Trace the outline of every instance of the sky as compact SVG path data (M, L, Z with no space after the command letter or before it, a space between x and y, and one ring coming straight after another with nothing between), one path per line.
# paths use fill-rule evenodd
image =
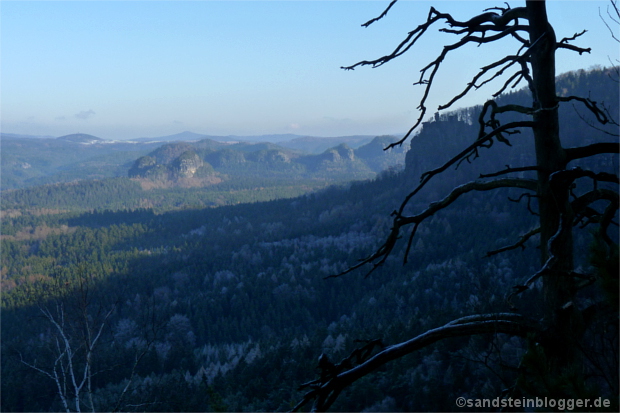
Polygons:
M389 54L407 34L426 19L430 6L464 21L490 7L503 5L502 1L399 1L383 19L364 29L361 24L381 13L390 1L0 1L0 126L3 133L55 136L81 132L112 140L164 136L186 131L210 135L231 135L294 134L312 136L374 135L405 133L415 121L422 87L412 85L419 78L419 70L435 58L443 45L457 41L455 36L429 30L420 44L401 57L379 68L366 67L347 72L340 67ZM611 63L617 64L619 49L598 14L606 15L607 1L549 1L547 13L559 39L588 29L574 44L593 49L587 56L560 49L557 54L557 73ZM518 49L516 42L508 40L496 45L471 46L445 60L428 102L429 117L439 105L449 101L482 66ZM495 84L456 104L454 108L481 104L499 87ZM513 7L521 6L523 1L511 1Z

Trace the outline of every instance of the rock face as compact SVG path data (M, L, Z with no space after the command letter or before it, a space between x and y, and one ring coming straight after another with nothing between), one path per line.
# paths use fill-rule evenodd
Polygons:
M167 164L158 163L154 156L144 156L137 159L132 167L129 171L129 177L136 178L144 178L154 180L166 180L175 181L179 179L193 178L198 176L202 178L213 173L213 168L209 164L205 162L192 150L187 150Z
M474 140L478 132L478 125L469 124L454 117L448 117L445 119L439 119L423 123L422 131L411 140L410 149L406 154L405 163L405 168L408 174L418 179L422 173L442 165ZM436 150L441 147L441 151Z
M171 172L179 177L190 178L194 176L197 172L204 164L203 160L193 151L186 151L173 161L170 166Z
M146 177L149 171L153 169L156 166L157 162L155 158L151 156L142 156L135 161L132 167L128 172L128 176L132 178L139 177Z
M384 149L394 142L398 141L398 138L394 136L385 135L376 137L369 143L355 150L355 158L362 159L373 171L378 173L394 165L399 165L404 163L406 150L404 145L392 147L391 149L385 150Z
M355 155L353 149L346 144L341 144L336 147L327 150L321 154L315 157L316 161L320 164L339 163L341 162L352 161L355 159Z

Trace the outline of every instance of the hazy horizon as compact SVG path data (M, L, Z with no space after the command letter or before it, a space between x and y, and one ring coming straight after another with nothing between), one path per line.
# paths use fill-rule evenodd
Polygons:
M189 140L196 139L202 139L202 137L211 138L259 138L263 137L268 138L273 138L278 137L278 139L272 141L274 143L291 139L300 138L308 138L327 139L363 136L371 137L382 136L403 136L404 132L392 134L364 134L319 136L304 134L283 133L279 134L242 135L214 135L198 133L191 131L182 131L177 133L155 136L139 136L129 137L125 139L108 139L97 136L90 133L76 132L58 136L54 135L42 135L20 134L9 132L1 132L2 135L7 135L25 138L46 138L55 139L77 135L88 135L93 137L110 141L125 141L150 139L175 138L183 138L183 135L190 134L195 135Z
M59 136L82 132L108 140L117 140L167 136L185 131L214 136L249 136L287 134L322 137L393 134L406 132L418 116L416 108L423 88L413 86L420 68L435 58L441 47L457 37L435 32L425 38L418 48L380 68L345 71L339 67L388 54L414 28L424 20L431 5L462 20L498 3L487 1L399 1L384 19L364 29L360 25L383 12L389 1L296 2L229 2L207 1L181 2L114 2L2 2L1 101L2 133ZM618 48L598 14L605 15L606 1L549 1L548 10L559 40L585 30L589 31L572 43L592 49L592 53L581 56L571 51L558 50L557 73L617 62ZM429 114L459 91L480 67L517 48L513 41L461 50L445 63L435 82L434 94L428 99ZM479 104L499 87L495 84L456 104L453 109ZM483 51L488 57L469 67L468 54Z

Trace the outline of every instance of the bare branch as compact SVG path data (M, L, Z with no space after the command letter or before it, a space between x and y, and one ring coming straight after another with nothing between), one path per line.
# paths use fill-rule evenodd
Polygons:
M597 121L604 125L611 122L606 111L599 108L596 102L590 99L576 96L569 96L565 97L559 96L556 98L561 102L568 102L574 100L576 100L582 103L594 114L597 119Z
M485 191L500 188L521 188L536 191L537 185L537 181L533 179L515 178L506 178L485 182L477 181L473 181L457 187L451 191L451 193L441 201L430 204L426 210L419 214L411 217L404 217L399 214L397 217L399 224L404 225L420 222L433 215L438 211L448 206L459 198L463 194L473 191Z
M362 25L363 27L367 27L371 25L373 23L385 17L391 8L398 0L392 0L386 9L377 17L370 20L363 24Z
M499 249L487 252L485 257L489 257L503 252L521 247L522 250L525 249L524 243L527 241L533 236L540 233L540 227L533 229L524 234L520 236L519 240L514 244L507 246L503 247Z
M325 278L335 278L346 274L367 264L372 263L374 267L367 273L366 277L377 268L384 264L400 237L400 228L411 224L415 225L409 241L409 247L416 229L419 224L439 211L447 207L455 201L462 195L474 191L486 191L501 188L519 188L536 191L537 185L536 181L531 179L511 178L505 178L487 182L473 181L455 188L442 200L431 204L422 212L413 216L403 216L401 211L392 213L395 215L394 222L386 241L375 253L365 259L361 260L358 264L336 275L331 275ZM408 258L406 253L403 263L407 263Z
M613 245L613 242L607 233L607 229L612 222L614 216L619 208L619 201L616 193L616 197L610 200L610 201L604 212L600 222L598 234L607 244L609 246Z
M400 210L392 214L397 216L394 221L394 225L385 243L372 255L362 260L357 264L338 274L332 275L324 278L335 278L344 275L378 259L380 259L366 275L367 276L384 263L391 252L400 236L399 231L402 226L411 223L415 224L408 243L407 252L409 252L413 237L418 225L422 220L418 222L413 221L406 223L399 223L398 219L403 219L402 214L410 199L418 193L430 180L434 176L444 171L451 166L469 156L481 146L488 142L495 136L505 131L519 127L532 127L534 123L530 121L522 121L520 122L513 122L499 127L479 139L460 153L440 167L422 174L421 181L419 185L409 194L405 198L401 205ZM528 182L526 189L536 190L536 185L533 181L515 178L515 181L524 182ZM469 183L455 189L448 197L455 193L457 199L456 191L462 190L465 185L470 185L476 182ZM477 182L479 184L491 184L497 180L490 182ZM441 203L436 203L430 206L435 205ZM408 259L406 254L405 261ZM478 189L469 189L472 190L480 190Z
M374 60L364 60L353 65L341 68L348 70L352 70L359 66L365 66L369 65L376 68L392 60L408 51L427 30L431 25L443 19L449 26L462 28L462 30L456 30L443 29L443 31L456 34L466 34L458 42L444 47L441 53L436 59L421 70L420 78L415 84L425 85L423 96L418 107L420 114L417 120L402 139L389 145L388 148L402 144L422 122L427 111L425 104L427 99L435 76L441 64L449 52L469 43L477 43L478 45L495 41L510 35L514 36L520 31L526 32L528 28L518 24L518 18L527 16L526 8L504 9L497 9L502 11L501 15L494 12L483 13L465 22L456 21L450 14L438 12L435 8L431 7L425 23L421 24L406 37L390 54ZM473 87L478 88L499 76L509 67L521 58L526 56L531 48L522 56L514 56L508 57L485 67L478 73L463 92L454 98L447 105L443 105L440 110L448 107L465 95ZM482 76L490 70L503 64L507 64L489 79L479 85L475 84ZM484 36L473 36L474 32L480 32ZM500 32L490 36L485 36L488 32ZM518 34L516 39L523 40ZM529 46L529 42L525 42L525 46ZM388 8L384 13L387 13L392 4ZM514 22L513 26L508 24ZM377 20L371 20L370 23ZM430 72L426 78L427 72Z
M613 242L607 233L607 229L612 222L614 216L619 207L619 196L617 192L607 189L595 189L586 193L574 200L571 204L576 213L580 213L586 209L591 204L599 200L605 200L609 202L599 221L599 227L598 234L608 245L612 245Z
M511 77L507 79L502 87L502 88L492 95L493 97L497 97L500 95L507 89L511 82L516 79L512 85L510 89L514 89L521 81L524 77L524 73L523 71L519 71L515 73L511 76Z
M577 109L573 103L573 108L578 117L586 124L592 128L605 134L611 136L616 137L620 136L620 131L615 133L611 132L600 127L595 125L583 116ZM607 115L610 120L609 123L617 126L618 122L611 116L607 107L604 107L603 110Z
M567 162L569 162L578 159L585 158L597 155L604 154L618 154L620 151L620 146L618 142L599 142L587 146L570 148L565 149L566 156Z
M512 122L501 126L490 132L484 136L478 139L473 143L451 159L438 168L423 173L420 179L421 181L419 185L406 197L400 208L400 214L404 209L404 208L410 199L416 194L436 175L441 173L468 156L470 156L477 148L481 147L491 141L497 134L521 127L532 127L535 122L527 121L522 121L518 122Z
M479 178L483 179L484 178L489 178L498 176L510 173L520 172L531 171L537 171L540 169L539 168L535 166L531 166L512 168L508 165L506 165L506 169L494 173L488 174L481 174L480 173Z
M443 110L450 107L454 103L470 92L472 88L478 89L495 78L501 76L503 72L518 61L523 56L515 55L507 56L480 69L479 73L475 75L462 92L452 98L447 104L439 106L438 110ZM490 78L478 85L475 84L482 76L492 69L502 65L506 65L499 70Z
M559 43L555 46L559 49L561 49L559 48L571 50L579 53L579 55L583 54L584 53L589 53L591 52L591 48L583 48L569 44L563 43Z
M560 241L564 235L573 229L572 214L562 214L557 232L553 236L549 238L548 245L549 256L547 260L540 270L533 274L524 284L514 286L513 291L507 298L507 302L514 308L511 299L516 295L530 288L530 285L539 278L557 271L556 266L560 261L559 257L561 252L558 246L562 244ZM618 193L614 191L606 189L596 189L579 197L575 200L571 202L572 211L577 214L584 210L593 202L604 199L610 202L603 215L599 229L599 234L610 246L612 242L606 232L619 206ZM590 171L585 171L575 167L574 169L556 172L550 176L552 184L567 187L577 178L587 176L594 176L598 177L602 180L610 182L618 182L618 178L613 175L602 173L596 174ZM562 274L571 277L584 278L579 273L572 272Z
M576 33L572 36L570 37L566 37L559 41L558 43L562 44L567 43L570 41L572 41L581 36L587 32L587 30L583 30L582 32Z
M566 170L558 171L551 175L550 183L557 185L562 185L566 187L575 180L584 177L588 177L596 181L608 182L617 184L620 183L617 175L603 172L597 173L577 167Z
M516 308L512 302L513 297L529 289L531 284L539 278L546 275L551 274L556 271L556 267L559 261L558 252L556 247L567 232L571 231L572 221L567 215L561 215L560 222L557 232L553 236L549 238L548 247L549 257L539 271L535 272L523 285L517 285L513 287L513 292L507 297L506 301L510 306L514 311Z
M509 197L508 198L509 201L519 203L525 196L528 200L527 204L527 208L530 214L534 215L535 216L540 216L540 214L539 213L534 211L531 206L531 202L532 198L538 198L538 196L537 195L533 195L529 193L522 193L517 199L513 199Z
M17 352L19 353L21 363L47 376L51 379L56 383L58 393L64 408L66 412L71 412L66 398L66 391L63 391L63 387L60 379L57 374L56 367L61 361L65 354L65 352L61 352L54 362L53 375L47 371L40 368L33 364L26 362L23 358L21 352Z
M496 119L496 115L507 112L515 112L530 115L535 114L536 110L532 108L513 104L498 106L495 100L487 100L483 106L478 119L479 127L479 140L485 137L486 129L487 127L491 127L493 132L495 132L495 136L498 141L511 146L510 142L505 138L504 133L508 134L521 133L517 131L512 131L509 129L500 130L500 121ZM492 141L488 141L488 144L481 145L489 148L492 144ZM489 120L484 120L490 110ZM478 156L477 151L473 152L474 158ZM469 161L470 154L465 158ZM461 160L459 164L463 161Z
M616 17L613 16L610 11L608 5L607 10L607 14L610 19L617 24L620 24L620 11L617 5L617 1L610 0L611 5L615 12ZM599 7L599 16L609 31L612 37L616 42L620 43L620 39L616 36L616 32L610 27L605 18L601 14Z
M387 347L365 362L359 365L341 373L316 387L305 395L302 401L293 410L294 412L310 401L314 399L313 411L324 411L329 408L339 393L347 386L365 376L389 362L429 346L438 341L448 338L484 334L494 334L501 333L525 337L529 333L535 333L541 331L537 323L518 314L510 313L499 313L495 314L484 314L464 317L453 321L441 327L430 330L407 341Z

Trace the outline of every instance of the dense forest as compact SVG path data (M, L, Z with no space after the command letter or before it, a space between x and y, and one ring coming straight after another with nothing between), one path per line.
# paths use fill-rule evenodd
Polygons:
M529 203L517 189L467 195L420 227L408 264L403 266L404 247L394 252L383 265L366 278L363 270L337 278L326 278L343 271L380 246L391 225L390 215L425 170L438 166L476 136L475 120L482 107L471 107L427 120L407 151L393 152L406 162L403 168L389 168L367 147L340 146L317 155L301 155L268 146L252 152L206 146L209 142L166 145L126 159L127 177L50 184L2 192L1 264L2 300L2 411L59 411L85 409L100 411L288 411L301 399L300 384L314 379L320 354L339 361L366 340L380 340L380 346L397 343L462 315L510 309L505 297L517 280L533 272L540 260L533 239L522 248L491 256L486 253L513 243L523 229L535 225ZM456 397L496 398L518 374L517 367L529 345L522 338L498 335L446 340L402 359L347 388L331 409L339 411L452 411ZM527 164L531 152L526 137L512 138L512 148L492 146L493 155L460 165L420 193L411 209L421 209L464 180L511 165ZM559 92L595 97L618 114L618 88L607 68L565 73L558 78ZM618 263L599 262L595 237L588 230L576 234L579 266L600 268L601 280L588 287L583 294L604 295L617 309ZM618 328L611 325L601 345L617 357L613 362L601 355L600 374L584 387L582 397L606 396L618 408ZM563 138L570 144L617 139L591 127L588 115L568 105L561 110ZM204 185L148 185L144 182L173 181L191 166L193 175L220 176L221 182ZM618 171L618 155L604 155L594 158L598 170L614 173ZM535 288L518 299L517 306L525 313L537 311ZM519 91L503 97L511 102L528 101L527 92ZM383 136L368 145L385 145ZM365 158L364 165L351 162Z

